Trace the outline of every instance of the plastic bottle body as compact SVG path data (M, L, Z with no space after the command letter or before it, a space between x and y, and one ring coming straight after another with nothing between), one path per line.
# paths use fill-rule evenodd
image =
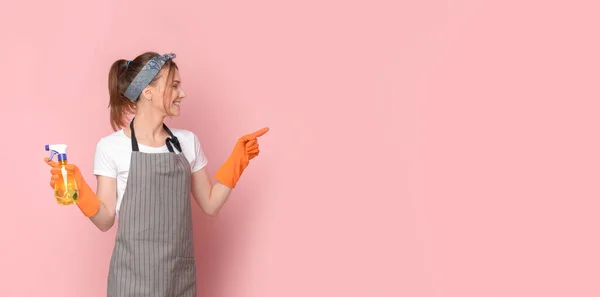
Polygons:
M67 162L66 160L60 160L61 168L61 174L59 174L59 179L55 181L55 186L54 195L58 204L63 205L70 205L76 202L78 198L79 193L74 174L68 172L66 168Z

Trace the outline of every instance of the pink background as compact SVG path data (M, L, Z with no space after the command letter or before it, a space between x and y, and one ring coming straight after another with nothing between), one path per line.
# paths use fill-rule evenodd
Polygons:
M81 167L93 188L92 159L97 139L111 132L108 114L107 72L112 61L132 57L145 50L176 52L187 95L180 118L169 121L170 126L190 129L200 136L213 173L227 157L237 137L267 125L272 130L261 139L261 155L250 166L228 204L217 218L207 218L194 206L197 247L199 296L408 296L413 297L600 296L599 196L600 192L599 89L600 51L598 1L211 1L19 1L4 5L0 13L2 72L2 212L0 216L0 296L105 297L107 271L116 228L102 234L74 207L58 207L48 186L49 168L43 162L45 143L69 143L69 159Z

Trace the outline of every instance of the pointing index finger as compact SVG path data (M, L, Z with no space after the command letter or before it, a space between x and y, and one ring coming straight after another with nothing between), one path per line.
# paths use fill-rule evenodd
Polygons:
M265 134L270 130L268 129L270 128L266 127L264 128L263 128L253 133L252 134L252 138L256 138L261 136Z

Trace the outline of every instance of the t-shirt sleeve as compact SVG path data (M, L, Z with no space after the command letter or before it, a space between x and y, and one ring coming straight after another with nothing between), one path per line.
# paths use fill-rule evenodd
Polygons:
M205 155L200 142L197 136L197 135L194 134L194 157L193 161L191 165L192 169L192 173L200 170L206 166L207 164L207 159Z
M104 138L97 143L95 151L94 160L94 167L93 171L95 175L107 176L108 177L116 178L118 170L117 171L116 163L110 152L110 145L107 144Z

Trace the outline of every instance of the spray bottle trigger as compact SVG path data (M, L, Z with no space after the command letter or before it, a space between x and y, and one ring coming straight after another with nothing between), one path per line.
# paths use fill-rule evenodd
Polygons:
M53 158L57 153L56 151L52 150L50 156L49 155L49 159L51 162Z

